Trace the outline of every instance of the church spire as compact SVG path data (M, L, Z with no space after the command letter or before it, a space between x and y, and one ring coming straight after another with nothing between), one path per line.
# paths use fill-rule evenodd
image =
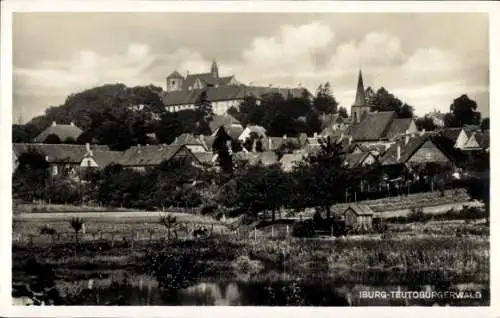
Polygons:
M218 68L217 64L215 60L213 60L211 67L211 73L213 77L218 78L219 76L218 72Z
M361 69L359 71L357 87L356 95L354 104L352 105L355 106L365 106L365 92L363 82L362 74Z

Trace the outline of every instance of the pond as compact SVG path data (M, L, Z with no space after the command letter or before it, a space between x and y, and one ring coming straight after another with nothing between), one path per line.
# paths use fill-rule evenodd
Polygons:
M445 286L441 284L433 285L386 285L338 284L324 280L320 281L302 281L298 280L286 281L204 281L192 286L169 293L161 290L156 286L123 286L119 291L115 288L103 289L96 291L84 291L79 297L85 305L182 306L431 306L435 305L466 306L488 306L490 302L490 292L487 284L465 283Z

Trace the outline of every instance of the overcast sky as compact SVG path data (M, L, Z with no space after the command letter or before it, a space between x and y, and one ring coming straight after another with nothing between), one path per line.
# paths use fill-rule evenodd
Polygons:
M377 88L383 86L402 100L414 106L419 116L435 109L447 111L454 98L464 93L477 101L484 117L488 112L489 91L488 16L481 13L328 13L324 14L286 13L224 13L15 13L13 23L13 84L14 122L21 113L25 121L42 113L48 107L62 104L67 95L101 84L121 82L127 85L146 85L151 83L165 87L165 77L174 70L184 73L207 72L213 59L217 60L221 75L235 75L240 82L285 87L301 84L313 92L320 83L329 81L340 105L350 108L354 98L358 68L362 68L366 86Z

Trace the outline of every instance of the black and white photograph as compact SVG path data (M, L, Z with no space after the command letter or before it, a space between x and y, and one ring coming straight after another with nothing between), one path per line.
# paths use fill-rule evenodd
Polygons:
M4 163L11 193L9 209L2 211L8 219L12 306L213 306L302 307L486 307L491 306L490 244L490 14L485 12L381 12L279 11L279 2L273 11L170 11L166 3L163 11L20 11L11 13L11 105L1 104L10 111L11 139Z

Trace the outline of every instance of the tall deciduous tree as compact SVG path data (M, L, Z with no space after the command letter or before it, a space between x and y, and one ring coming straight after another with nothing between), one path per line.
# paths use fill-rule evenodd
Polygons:
M337 113L338 103L332 93L330 83L326 82L325 84L320 84L317 89L316 96L313 101L313 105L316 110L321 113L329 113L333 114Z
M480 125L481 121L481 114L477 110L477 103L473 100L472 100L466 95L464 94L457 98L456 98L450 106L450 114L453 115L448 117L448 121L444 123L449 127L460 127L464 125Z
M403 102L389 92L382 86L374 95L370 95L367 99L367 104L375 111L395 111L399 118L409 118L413 117L413 107Z
M338 113L340 117L344 118L348 118L349 116L346 108L341 106L342 107L339 107Z

